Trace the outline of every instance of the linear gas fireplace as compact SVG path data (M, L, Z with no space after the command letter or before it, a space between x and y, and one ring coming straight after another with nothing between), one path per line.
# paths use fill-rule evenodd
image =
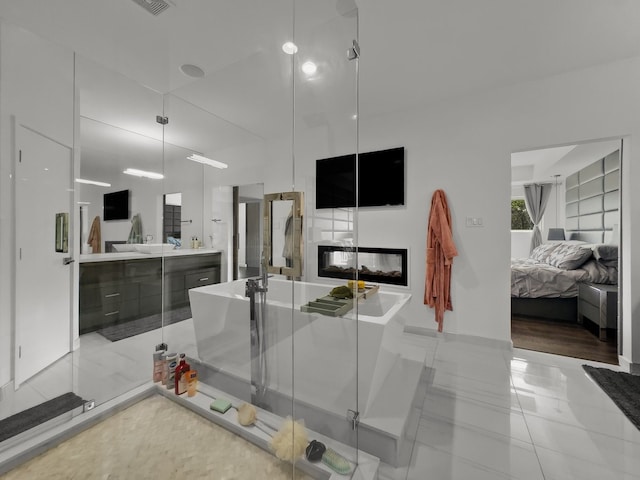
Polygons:
M360 247L357 249L358 279L370 282L408 286L408 272L407 249L374 248ZM354 279L356 270L356 247L318 245L318 276L323 277L349 279Z

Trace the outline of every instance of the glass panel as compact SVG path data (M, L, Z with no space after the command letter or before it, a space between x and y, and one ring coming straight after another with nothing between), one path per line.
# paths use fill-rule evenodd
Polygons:
M304 0L296 2L295 42L298 47L294 67L295 95L295 190L305 190L305 254L303 282L296 283L294 290L293 379L296 415L303 417L310 428L331 438L328 446L337 450L349 460L351 474L358 462L358 434L357 421L351 422L346 419L365 413L371 402L367 395L372 391L372 371L376 363L373 357L359 358L359 309L366 291L349 288L349 281L357 281L358 269L349 270L343 280L318 277L318 246L327 243L344 246L343 259L345 264L358 265L357 205L348 202L341 208L316 208L316 160L341 156L346 163L357 155L357 60L349 60L347 52L357 38L357 10L354 2L319 2ZM338 171L329 188L335 191L349 185ZM366 351L370 353L378 346L374 346ZM357 198L357 190L351 194Z
M76 56L76 83L78 88L79 124L80 177L87 182L78 185L76 192L81 221L78 233L82 252L79 263L79 316L78 383L81 396L100 404L149 381L152 376L152 355L155 345L162 341L162 279L161 274L163 242L162 238L163 164L162 126L156 122L156 115L162 114L162 96L81 56Z

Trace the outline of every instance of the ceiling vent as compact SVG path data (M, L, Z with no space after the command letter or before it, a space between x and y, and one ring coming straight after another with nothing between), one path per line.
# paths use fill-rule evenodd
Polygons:
M132 0L136 3L142 7L147 11L155 16L159 15L161 13L169 7L169 3L164 0Z

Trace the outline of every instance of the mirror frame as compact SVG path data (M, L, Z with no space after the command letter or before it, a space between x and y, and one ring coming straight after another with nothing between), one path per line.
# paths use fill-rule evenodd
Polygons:
M279 192L279 193L264 194L263 221L263 254L265 258L267 272L270 273L284 275L292 277L301 277L303 268L302 256L303 250L303 238L302 234L303 220L303 192ZM292 221L293 235L293 265L290 267L273 265L272 218L272 203L275 201L293 201L293 217Z

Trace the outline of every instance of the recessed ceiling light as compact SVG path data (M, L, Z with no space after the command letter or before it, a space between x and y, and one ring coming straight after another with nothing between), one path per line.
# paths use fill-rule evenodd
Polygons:
M358 116L357 114L353 114L352 117L353 120L355 120L359 117Z
M316 73L317 71L317 65L310 61L306 61L308 62L303 63L301 67L302 71L307 75L312 75Z
M105 187L109 187L112 185L109 183L103 182L85 179L80 178L76 178L75 181L77 183L87 184Z
M288 41L282 45L282 50L286 53L290 55L297 53L298 49L298 47L292 42Z
M122 172L125 174L153 179L163 179L164 175L159 173L140 170L136 169L128 168Z
M195 65L191 64L182 64L179 68L182 73L187 76L194 78L200 78L204 76L205 72L199 67Z
M187 159L200 163L209 165L210 166L221 169L225 169L229 166L227 164L214 160L208 158L197 154L193 154L189 156L188 155Z

